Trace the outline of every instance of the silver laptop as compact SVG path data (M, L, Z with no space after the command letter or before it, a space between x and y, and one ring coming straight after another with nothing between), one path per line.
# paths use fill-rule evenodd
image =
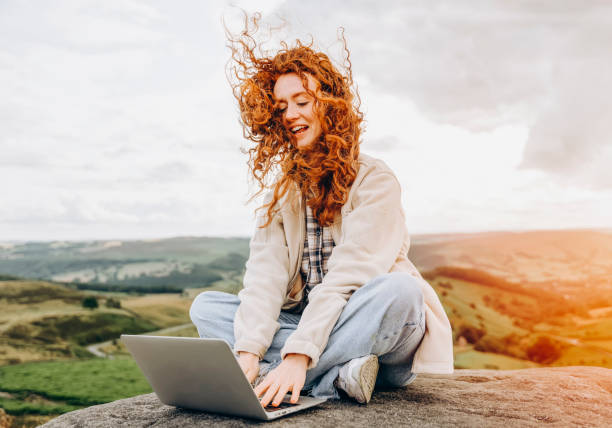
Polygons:
M211 412L264 420L270 420L320 404L327 400L310 397L301 396L296 404L289 403L290 394L286 395L285 400L277 407L263 407L239 365L228 343L220 339L212 339L134 335L124 335L120 337L132 355L161 402L174 406Z

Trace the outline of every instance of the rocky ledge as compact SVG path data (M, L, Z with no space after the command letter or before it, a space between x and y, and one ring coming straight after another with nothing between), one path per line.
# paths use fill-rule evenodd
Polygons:
M539 426L612 426L612 369L593 367L560 367L504 371L494 370L456 370L453 375L421 375L408 387L390 390L375 390L371 403L366 406L355 403L347 399L327 402L317 407L267 423L269 427L302 426L404 426L427 427L486 426L520 427ZM44 428L67 427L127 427L246 426L260 422L180 409L162 404L154 394L147 394L67 413L44 424Z

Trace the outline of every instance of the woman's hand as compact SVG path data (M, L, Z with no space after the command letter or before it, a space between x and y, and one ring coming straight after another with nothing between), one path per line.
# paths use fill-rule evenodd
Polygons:
M301 354L287 354L282 362L274 369L268 373L264 380L255 388L255 392L258 397L263 396L260 401L265 408L273 399L272 405L276 407L281 403L285 395L288 391L292 391L290 402L295 403L298 401L301 389L304 385L306 375L306 371L310 360L308 356Z
M241 368L245 374L249 382L253 383L257 376L259 371L259 357L252 353L244 351L238 351L239 359L238 361Z

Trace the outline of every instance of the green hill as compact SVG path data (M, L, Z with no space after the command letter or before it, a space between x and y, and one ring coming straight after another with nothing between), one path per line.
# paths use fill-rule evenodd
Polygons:
M439 268L424 275L439 294L452 326L455 345L455 363L457 368L486 368L509 369L542 365L553 366L590 365L612 368L612 307L607 310L585 307L584 302L567 302L552 290L527 288L473 269L451 268Z
M148 292L158 290L174 292L184 288L195 288L230 283L234 286L240 284L248 254L248 238L227 238L185 237L142 241L73 241L6 243L0 246L0 274L28 278L35 278L67 283L79 283L83 289L89 285L91 289L124 290L128 288L146 288Z
M92 356L83 348L90 344L118 337L122 333L138 333L155 330L166 325L149 319L135 311L119 307L123 298L128 307L137 296L122 296L111 294L85 292L61 285L42 281L10 280L0 282L0 365L15 364L26 361L71 358ZM87 309L83 307L83 300L87 297L94 297L99 304L97 309ZM183 315L175 324L183 323L187 315Z

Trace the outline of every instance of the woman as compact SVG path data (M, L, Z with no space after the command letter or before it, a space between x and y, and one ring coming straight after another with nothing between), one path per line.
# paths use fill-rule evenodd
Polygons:
M352 90L352 75L344 38L348 67L345 76L334 67L326 55L298 42L292 49L285 44L276 55L256 57L253 35L246 30L239 39L230 39L233 53L234 96L238 99L245 136L255 144L250 152L249 168L262 190L270 188L264 200L265 213L258 215L242 289L238 296L217 292L203 292L193 302L190 315L201 337L223 338L233 346L242 369L251 382L263 377L254 389L264 406L278 406L288 392L295 403L303 388L316 397L339 398L338 388L361 403L369 402L375 383L390 386L405 386L419 373L453 373L452 335L449 321L435 293L407 258L409 242L401 200L400 185L392 171L381 161L359 153L362 116ZM274 171L275 178L271 185L265 185Z

